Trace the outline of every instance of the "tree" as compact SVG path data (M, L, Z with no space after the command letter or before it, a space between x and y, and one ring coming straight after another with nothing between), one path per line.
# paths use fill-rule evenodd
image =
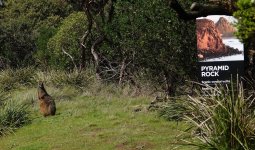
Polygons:
M86 29L86 23L87 25L86 17L84 13L85 12L74 12L64 19L56 34L53 35L46 44L47 44L47 52L43 54L48 55L45 59L46 62L47 60L47 64L55 67L64 69L65 68L71 69L75 67L79 64L81 54L79 53L80 41L79 39L82 37L84 29L85 31ZM89 55L91 54L87 54L85 55Z
M96 70L96 75L99 80L104 80L111 79L111 81L118 81L120 84L126 81L129 81L136 84L133 78L134 74L138 72L145 72L152 75L150 79L156 78L163 84L168 95L174 95L177 83L193 70L195 61L195 45L192 44L195 43L195 23L193 22L187 23L178 19L173 11L169 12L164 0L156 0L150 1L146 0L104 1L97 0L99 1L82 1L79 8L83 8L86 15L88 24L81 39L81 52L90 50L93 57Z
M130 74L134 72L128 73L131 70L145 71L153 76L149 79L158 79L155 81L162 83L166 91L167 95L175 95L176 85L183 79L185 75L189 74L194 68L196 60L194 56L196 52L196 46L193 44L196 40L194 36L195 34L195 22L187 22L179 20L173 11L166 11L168 9L163 0L137 0L135 1L121 1L115 3L115 14L112 22L108 27L107 36L112 37L115 47L110 47L117 52L113 54L112 58L119 58L118 63L123 62L124 59L126 63L126 69L124 74Z
M5 7L0 8L0 49L0 53L3 57L11 62L11 66L21 66L33 60L32 58L33 54L37 49L36 41L40 35L41 28L57 27L60 22L62 18L69 14L71 10L71 6L61 0L45 0L41 1L31 0L5 0Z

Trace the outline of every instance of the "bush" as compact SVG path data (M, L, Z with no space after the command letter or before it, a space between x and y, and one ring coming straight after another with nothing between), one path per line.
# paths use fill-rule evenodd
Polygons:
M255 140L254 138L255 134L254 130L255 126L255 118L254 109L252 108L252 104L254 99L250 96L244 96L244 91L242 83L237 83L230 86L223 87L225 86L208 87L210 89L207 96L201 95L197 97L190 97L190 100L188 104L188 108L192 113L185 117L189 122L193 124L194 128L192 128L193 134L202 142L200 143L195 143L195 145L202 149L211 149L224 150L228 149L237 150L245 149L246 150L255 149Z

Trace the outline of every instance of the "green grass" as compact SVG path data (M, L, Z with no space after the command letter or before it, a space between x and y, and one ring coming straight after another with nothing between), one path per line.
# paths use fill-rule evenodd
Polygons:
M14 91L11 94L13 99L19 99L23 103L29 104L31 110L32 120L30 124L19 129L13 134L0 137L0 149L3 150L64 150L92 150L96 149L109 150L115 149L119 150L128 149L163 149L161 150L173 149L177 146L172 144L176 141L176 137L181 133L179 132L187 127L184 123L170 122L158 117L157 112L150 112L145 109L151 100L151 98L143 97L132 98L127 96L94 96L87 92L80 92L73 88L58 89L53 87L45 87L48 91L55 99L57 107L57 112L56 116L45 118L41 116L38 110L38 106L36 94L36 89L26 89L26 88ZM133 111L136 107L140 107L143 109L138 112ZM179 148L180 149L191 149L186 147Z

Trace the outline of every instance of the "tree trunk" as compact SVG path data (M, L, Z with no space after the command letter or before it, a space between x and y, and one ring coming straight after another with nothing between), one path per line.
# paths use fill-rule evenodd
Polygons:
M125 70L126 66L125 64L126 58L124 58L121 64L120 72L119 81L119 85L121 85L123 81L124 75Z
M172 77L169 73L168 71L164 70L164 74L165 86L166 98L168 99L169 96L174 96L175 95L175 91L173 85L172 81L173 83Z
M81 70L85 68L86 66L86 51L87 47L86 42L89 35L91 33L91 27L89 27L90 29L88 29L80 40L80 68L79 66L80 70Z
M101 35L101 36L96 39L96 40L93 44L91 48L91 54L93 55L95 63L96 75L97 80L101 80L100 74L101 72L99 64L99 57L96 51L96 49L98 46L99 45L103 42L105 37L103 36L105 35Z
M245 42L245 49L249 50L247 51L245 51L245 70L246 70L245 74L248 79L255 81L255 65L254 67L255 61L255 34L254 34L246 41Z
M0 7L3 7L4 5L4 4L2 0L0 0Z

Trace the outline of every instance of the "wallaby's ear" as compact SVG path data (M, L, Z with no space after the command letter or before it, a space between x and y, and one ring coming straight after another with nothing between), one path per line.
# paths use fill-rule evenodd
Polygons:
M44 87L43 82L44 81L39 81L38 85L41 89L42 88Z

